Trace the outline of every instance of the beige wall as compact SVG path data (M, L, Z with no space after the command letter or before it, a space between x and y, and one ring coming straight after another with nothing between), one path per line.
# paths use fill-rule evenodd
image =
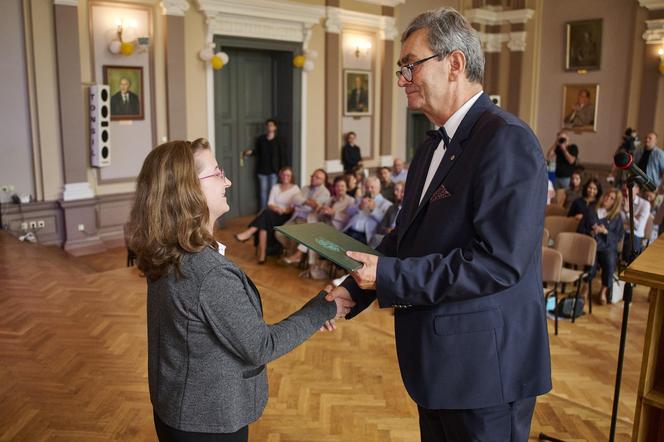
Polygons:
M325 47L325 28L320 24L313 27L311 38L309 42L309 49L318 51L319 55L315 62L315 69L309 73L305 74L307 87L305 92L307 112L306 119L307 124L306 131L306 143L303 139L302 150L306 149L304 170L308 172L325 166L325 59L324 55ZM306 177L296 177L301 181L307 182Z
M30 119L26 59L24 47L23 17L22 2L18 0L6 0L3 4L3 12L0 18L0 33L3 43L3 55L0 64L0 76L3 80L0 84L0 94L3 98L0 104L0 131L2 138L0 145L0 186L14 186L14 191L7 194L0 193L0 202L6 202L12 193L35 195L35 188L32 171L32 146L30 130Z
M31 0L25 3L26 17L26 45L28 76L32 103L31 110L33 142L32 149L36 160L33 169L34 181L41 184L43 192L37 189L37 195L40 200L50 201L60 199L63 188L63 164L60 137L59 121L56 54L53 36L56 31L54 25L52 0ZM134 2L148 7L153 30L151 46L154 74L145 78L146 88L150 81L154 81L153 90L155 95L154 124L156 141L163 139L167 133L165 97L163 26L161 18L161 8L158 0ZM78 5L79 40L81 61L82 88L86 88L92 81L103 81L95 77L91 55L89 1L79 0ZM97 170L89 167L87 174L89 183L98 195L102 195L133 191L134 186L132 182L99 185ZM105 4L124 4L117 1L109 1ZM104 33L108 30L95 30ZM135 160L141 162L143 157ZM80 154L87 155L87 151Z
M29 2L30 16L30 26L26 27L31 43L27 49L29 53L28 61L29 65L29 74L34 80L30 86L35 98L34 102L35 106L30 108L34 116L33 137L33 150L36 156L41 157L41 180L43 184L42 200L57 200L61 195L64 185L58 104L58 92L54 33L53 8L52 0L33 0Z
M199 12L197 7L190 7L185 16L185 62L187 122L187 137L191 140L201 137L208 137L207 110L207 66L198 57L198 52L205 47L206 39L206 28L204 15Z
M643 44L641 37L644 14L635 1L619 0L559 0L551 1L527 0L527 6L537 8L537 14L526 26L529 35L528 48L525 54L520 109L521 117L533 125L544 146L549 144L560 124L562 103L562 85L566 83L596 82L600 85L598 133L573 135L573 140L580 145L582 162L608 163L626 123L634 124L639 114L638 85L641 72L635 64L642 61ZM30 112L31 166L10 163L18 169L26 169L35 183L34 193L42 200L58 200L63 189L62 154L60 139L56 64L52 0L25 0L23 4L28 100ZM205 19L193 1L185 16L185 56L187 137L208 136L208 111L207 66L198 59L197 53L205 44ZM304 167L308 172L324 164L324 43L325 29L320 24L313 27L309 48L319 51L315 69L307 75L305 94L307 129L302 145L306 150ZM564 22L571 20L598 17L604 18L602 69L583 76L563 71ZM132 3L149 6L153 30L152 42L155 104L154 122L156 142L161 142L167 134L166 110L164 21L159 0L143 0ZM419 12L443 6L451 6L461 10L469 5L469 0L408 0L395 8L396 27L400 33ZM78 13L83 87L94 80L91 54L89 1L78 0ZM393 156L404 157L406 148L406 100L394 81ZM98 195L132 192L133 182L98 185L96 169L88 168L88 180ZM341 0L341 6L365 13L381 14L380 7L353 0ZM300 0L304 4L325 5L325 0ZM395 64L400 48L397 37L394 60L384 60L391 65ZM664 101L660 100L656 115L664 115ZM657 130L664 131L664 118L659 118Z
M558 0L543 3L542 40L540 51L539 104L537 110L537 134L544 148L552 143L562 123L562 93L564 84L585 83L599 83L599 88L596 133L571 133L571 140L579 146L580 162L590 164L609 164L624 131L628 105L626 92L629 88L630 56L632 45L632 35L633 19L637 5L636 1L614 0ZM602 18L603 22L601 68L597 71L590 71L584 75L564 71L564 43L565 21Z

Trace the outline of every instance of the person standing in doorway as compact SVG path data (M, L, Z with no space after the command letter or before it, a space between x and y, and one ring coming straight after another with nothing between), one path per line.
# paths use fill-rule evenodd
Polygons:
M256 138L254 149L248 149L243 152L244 156L256 156L256 173L259 181L260 203L260 209L264 209L267 205L268 197L270 190L277 182L278 173L281 168L289 166L286 146L282 139L277 134L277 122L273 119L268 119L265 123L265 133Z

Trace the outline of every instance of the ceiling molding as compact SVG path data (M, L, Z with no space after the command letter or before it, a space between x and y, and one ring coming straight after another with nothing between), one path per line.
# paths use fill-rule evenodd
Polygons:
M664 0L639 0L639 4L643 7L650 10L657 10L664 9Z
M492 53L501 52L502 48L502 44L507 42L510 40L510 36L505 33L479 33L480 39L482 43L483 49L485 53Z
M508 10L500 10L485 8L476 8L465 11L464 16L472 23L477 23L487 25L500 25L510 23L525 23L534 16L534 10L530 9Z
M657 44L664 43L664 19L657 19L655 20L646 20L646 25L647 29L641 37L646 41L647 44Z
M306 47L311 34L311 28L318 23L325 15L325 6L307 5L289 0L254 0L250 2L243 0L197 0L198 8L206 17L208 28L208 40L212 40L213 35L226 35L250 38L256 38L285 41L300 42Z
M516 32L509 32L509 40L507 44L508 49L513 52L524 52L526 47L526 38L527 36L525 31L520 31Z
M161 3L162 11L163 15L176 16L184 16L186 12L189 8L189 4L187 0L162 0Z
M357 0L364 3L365 3L377 5L382 6L395 7L401 4L405 4L405 0Z
M77 7L78 5L78 0L53 0L53 4L55 5L66 6L72 6Z
M394 17L385 16L358 12L340 8L328 6L326 12L325 28L328 33L340 33L344 30L369 30L378 33L380 39L385 40L394 40L398 34Z

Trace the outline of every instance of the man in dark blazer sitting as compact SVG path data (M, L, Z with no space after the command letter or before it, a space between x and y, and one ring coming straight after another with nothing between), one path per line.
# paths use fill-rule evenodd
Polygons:
M440 129L432 132L418 148L409 169L403 204L395 227L378 246L382 257L353 252L347 254L365 264L327 297L351 297L358 303L347 318L357 315L376 299L381 308L395 308L395 335L400 368L405 387L418 406L422 441L527 441L536 396L551 390L549 347L541 278L541 237L547 189L546 165L538 141L528 125L493 104L482 88L484 61L478 34L457 11L445 8L423 13L412 22L402 36L398 85L404 89L410 110L420 110Z

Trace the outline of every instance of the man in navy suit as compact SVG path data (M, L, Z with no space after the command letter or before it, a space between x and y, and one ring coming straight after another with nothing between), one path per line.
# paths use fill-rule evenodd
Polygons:
M381 257L354 252L347 255L365 264L327 297L352 297L357 303L347 318L357 315L376 299L381 308L395 308L395 337L400 368L405 387L418 406L422 441L527 441L536 396L551 390L549 347L541 278L541 237L547 190L546 165L537 138L526 124L493 104L482 88L484 61L478 34L456 10L445 8L420 14L403 33L397 84L405 90L410 110L421 110L439 128L418 147L409 169L403 204L394 230L378 245Z

